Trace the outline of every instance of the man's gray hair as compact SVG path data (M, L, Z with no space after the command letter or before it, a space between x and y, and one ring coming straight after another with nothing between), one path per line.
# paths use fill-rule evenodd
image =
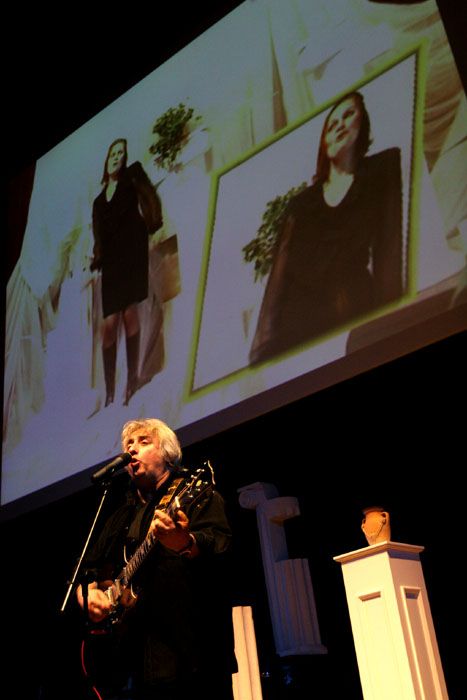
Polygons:
M180 443L174 431L166 424L161 420L152 418L147 419L133 420L126 422L122 429L121 439L123 448L125 451L125 444L128 438L136 431L145 431L153 437L156 435L159 441L162 454L166 462L173 466L179 466L182 454Z

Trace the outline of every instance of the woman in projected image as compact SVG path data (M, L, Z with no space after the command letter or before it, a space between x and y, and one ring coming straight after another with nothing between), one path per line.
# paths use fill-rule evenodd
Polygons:
M127 166L128 155L126 139L119 138L110 145L105 162L102 180L103 189L93 203L93 223L94 247L91 270L101 270L103 322L102 350L106 391L105 406L114 402L118 331L122 321L125 334L127 359L127 382L124 403L127 404L138 387L138 376L140 345L140 323L137 304L148 297L148 235L162 226L161 204L153 186L139 162Z
M310 186L292 198L284 213L256 330L250 353L251 363L263 361L341 327L400 297L403 293L402 256L402 187L399 149L391 148L372 155L366 155L371 142L369 118L362 95L357 91L345 96L335 104L327 116L322 130L317 160L316 173Z

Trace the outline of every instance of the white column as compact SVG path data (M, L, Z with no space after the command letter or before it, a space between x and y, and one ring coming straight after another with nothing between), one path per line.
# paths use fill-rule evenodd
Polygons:
M314 595L308 562L306 559L289 559L285 534L283 525L284 521L300 514L298 502L295 497L278 497L276 487L271 484L258 482L239 489L239 502L242 507L256 510L259 535L271 618L276 650L279 656L324 654L328 651L321 643Z
M234 700L262 700L262 694L255 633L251 606L235 606L233 609L233 623L234 629L235 651L238 667L238 672L232 675Z
M419 555L423 547L389 541L376 544L333 558L341 564L363 693L366 700L448 700L447 691Z

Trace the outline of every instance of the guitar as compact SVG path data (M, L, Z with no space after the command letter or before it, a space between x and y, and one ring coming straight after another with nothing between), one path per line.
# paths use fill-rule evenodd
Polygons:
M166 494L157 505L157 509L165 512L172 517L179 510L183 510L187 507L193 508L202 504L203 500L209 496L214 486L214 477L212 468L208 460L203 466L191 473L187 470L182 475L173 481ZM125 565L109 587L104 591L111 604L111 611L106 619L108 623L114 624L119 623L126 608L121 603L125 591L130 591L132 599L136 599L137 595L133 589L132 584L134 577L152 551L158 540L156 533L152 530L146 537L131 557L127 560L125 551Z

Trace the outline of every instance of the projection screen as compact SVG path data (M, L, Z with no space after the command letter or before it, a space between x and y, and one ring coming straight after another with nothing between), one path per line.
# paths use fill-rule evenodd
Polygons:
M467 228L466 215L466 98L435 1L402 6L350 0L330 3L275 0L246 1L36 162L21 251L7 286L4 383L2 513L46 501L89 483L89 470L120 452L119 428L129 417L158 416L175 428L185 446L465 328ZM102 268L95 267L97 218L95 202L103 190L102 178L109 146L116 140L126 140L127 169L150 183L162 208L147 237L147 271L130 255L136 239L127 240L125 279L148 273L147 294L137 302L138 348L138 385L126 402L128 349L127 326L121 314L115 348L115 391L113 401L106 405L105 333ZM375 301L354 304L350 286L342 285L339 313L332 315L327 303L330 284L326 264L335 254L348 263L341 275L353 277L349 238L326 239L322 221L338 205L321 202L286 209L295 194L312 191L322 132L333 109L357 92L363 100L370 125L369 144L364 156L366 179L355 179L349 191L356 219L351 234L360 240L366 276L374 281ZM303 247L285 256L281 232L288 211L296 222L304 210ZM182 125L175 147L167 133L178 124ZM279 282L281 266L288 269L287 283ZM301 297L293 280L306 279ZM115 294L124 280L113 280ZM352 314L340 311L353 303Z

